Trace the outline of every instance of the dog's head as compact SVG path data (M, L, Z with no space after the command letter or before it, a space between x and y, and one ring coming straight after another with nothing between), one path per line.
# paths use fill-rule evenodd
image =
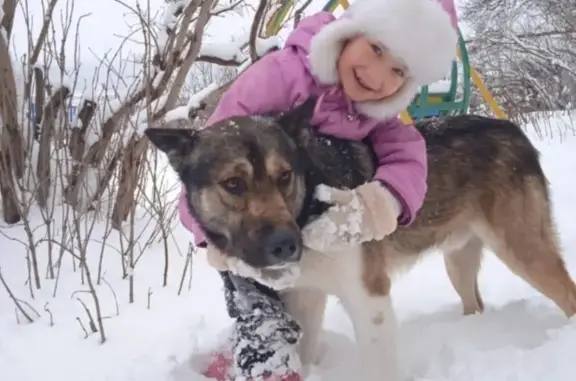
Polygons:
M234 117L198 131L179 129L149 128L145 134L155 146L167 154L171 165L178 174L187 191L189 208L209 239L216 247L256 268L280 266L299 261L302 253L302 239L297 220L307 194L305 183L305 158L294 138L306 131L313 112L315 101L311 98L300 106L277 118L257 117Z

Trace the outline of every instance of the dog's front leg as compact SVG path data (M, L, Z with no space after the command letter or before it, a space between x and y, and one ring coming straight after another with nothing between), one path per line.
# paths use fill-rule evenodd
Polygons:
M363 367L363 381L398 381L399 377L396 336L397 326L390 295L380 296L370 295L359 286L356 291L349 290L342 298L342 302L352 321Z
M340 267L341 286L338 295L344 307L347 311L353 323L357 343L361 357L363 381L396 381L400 380L398 361L396 336L397 332L397 324L390 294L390 282L383 268L381 271L381 279L375 279L373 271L371 279L367 278L362 252L354 253L348 252L347 263ZM373 284L380 282L379 286Z
M285 290L281 294L281 298L284 303L286 312L299 323L302 330L302 335L299 345L299 353L301 362L306 371L310 365L318 360L318 341L321 330L324 314L327 297L325 293L316 289L305 288Z

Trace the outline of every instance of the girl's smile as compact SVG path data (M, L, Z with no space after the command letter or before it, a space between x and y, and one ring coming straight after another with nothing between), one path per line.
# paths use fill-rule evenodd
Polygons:
M342 51L338 63L338 71L341 84L346 95L354 102L382 100L395 94L402 86L406 80L407 68L400 62L387 50L373 43L365 37L357 37L348 41Z

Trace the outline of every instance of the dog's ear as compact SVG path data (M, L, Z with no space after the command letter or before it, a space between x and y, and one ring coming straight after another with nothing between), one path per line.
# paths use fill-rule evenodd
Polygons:
M167 154L169 158L183 157L189 153L193 148L196 141L196 132L188 129L164 128L146 128L145 134L155 147Z
M277 121L286 133L293 138L298 138L301 134L301 130L310 126L310 122L313 116L317 100L317 97L311 96L298 106L284 113Z

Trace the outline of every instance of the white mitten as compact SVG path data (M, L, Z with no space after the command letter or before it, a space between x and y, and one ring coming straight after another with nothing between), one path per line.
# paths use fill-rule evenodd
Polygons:
M377 181L371 181L351 190L343 190L322 185L316 187L316 199L333 205L317 219L305 226L303 230L303 241L305 246L317 251L324 252L362 243L373 240L379 240L395 231L397 227L397 222L401 209L400 203L384 185Z

